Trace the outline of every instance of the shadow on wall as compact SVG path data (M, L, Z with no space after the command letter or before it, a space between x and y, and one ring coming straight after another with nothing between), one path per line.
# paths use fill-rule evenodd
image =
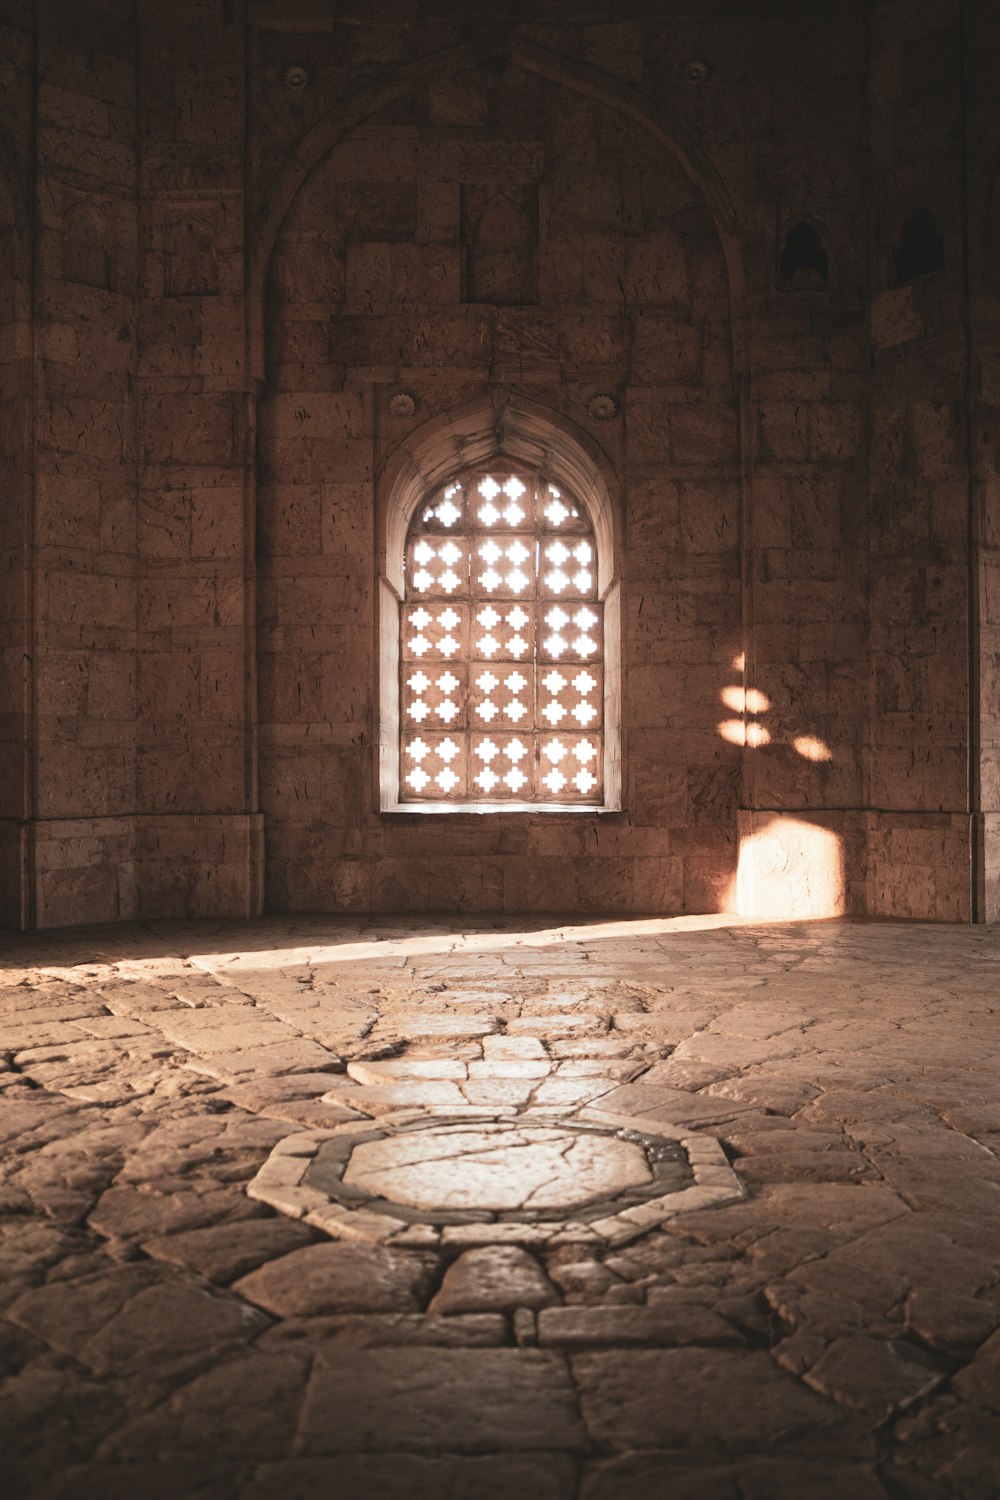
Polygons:
M736 875L725 896L725 909L753 919L778 921L841 916L847 908L842 840L835 832L797 816L751 812L748 816L750 832L741 831ZM719 722L718 733L727 741L757 752L773 742L771 732L758 718L772 707L769 697L756 688L729 685L722 688L719 696L724 706L738 716ZM832 750L814 735L796 735L789 744L803 758L816 763L833 760ZM742 673L746 660L740 655L733 663L734 669Z

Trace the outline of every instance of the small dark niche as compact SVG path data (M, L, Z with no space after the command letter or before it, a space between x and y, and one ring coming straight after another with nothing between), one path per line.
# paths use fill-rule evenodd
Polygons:
M465 249L464 301L514 307L537 303L537 189L535 184L509 186L507 191L493 191L472 183L463 187L462 200L463 237Z
M826 290L829 284L829 259L818 227L806 220L799 220L789 227L779 256L778 283L780 289L793 291Z
M904 286L921 277L940 272L944 268L943 239L937 228L934 214L927 209L920 207L913 210L903 222L899 247L893 254L892 265L894 286Z

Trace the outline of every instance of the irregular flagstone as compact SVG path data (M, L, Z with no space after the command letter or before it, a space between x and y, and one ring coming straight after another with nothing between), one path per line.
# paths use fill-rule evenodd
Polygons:
M133 1298L143 1291L168 1279L170 1273L147 1263L119 1267L109 1265L98 1274L51 1286L37 1287L21 1295L5 1312L5 1317L34 1333L52 1347L73 1355Z
M0 990L23 1072L0 1071L0 1204L0 1292L18 1321L0 1325L0 1406L8 1488L37 1500L56 1460L78 1481L56 1500L188 1499L236 1500L257 1480L380 1494L528 1495L558 1461L554 1449L527 1446L508 1474L500 1439L468 1425L473 1380L452 1371L448 1402L420 1388L434 1373L425 1356L553 1359L542 1385L565 1394L562 1358L612 1361L583 1392L605 1455L588 1464L582 1496L705 1500L722 1483L728 1500L838 1500L882 1496L867 1432L889 1410L879 1449L891 1500L979 1499L1000 1491L995 1341L1000 1320L1000 1173L987 1146L1000 1139L996 1053L1000 952L990 931L817 924L685 928L676 922L552 925L547 933L311 919L245 925L181 924L52 938L51 974L40 974L32 944L26 984ZM279 1138L307 1127L373 1129L347 1101L389 1087L415 1092L387 1111L391 1131L461 1116L463 1131L539 1109L533 1126L583 1122L687 1135L707 1122L673 1116L704 1109L750 1187L746 1199L680 1215L614 1249L596 1235L554 1248L536 1223L538 1252L570 1305L530 1308L502 1276L496 1312L419 1312L436 1284L442 1308L465 1274L460 1257L482 1226L399 1227L411 1250L389 1249L422 1272L394 1292L372 1275L285 1277L287 1295L306 1287L304 1311L263 1314L238 1295L212 1296L204 1281L248 1280L317 1247L307 1224L265 1214L243 1191ZM279 1445L297 1422L305 1385L251 1376L255 1361L292 1357L302 1371L334 1355L345 1391L359 1356L378 1357L361 1390L383 1389L402 1353L415 1360L399 1406L412 1434L428 1413L437 1448L293 1455ZM393 1440L392 1414L369 1436L358 1392L347 1403L358 1444ZM607 1109L608 1095L647 1088L658 1097L649 1109ZM408 1311L348 1311L359 1295L399 1297ZM457 1453L449 1435L450 1407L458 1409L477 1455ZM257 1446L257 1475L214 1450ZM310 1442L334 1418L311 1392ZM435 1083L456 1087L463 1104L428 1104ZM643 1357L684 1356L692 1365L628 1366ZM241 991L210 976L232 967ZM574 1457L563 1488L576 1500ZM706 1172L728 1170L716 1147ZM152 1251L159 1262L114 1260ZM923 1382L958 1371L928 1393ZM390 1235L390 1216L368 1213Z
M661 1495L670 1500L849 1500L888 1500L888 1491L866 1467L822 1460L815 1462L792 1458L749 1458L735 1464L695 1466L687 1456L663 1453L646 1453L587 1466L579 1500L647 1500Z
M262 1466L240 1495L240 1500L312 1500L329 1490L343 1500L441 1500L576 1500L576 1469L574 1461L552 1452L541 1454L492 1453L485 1457L461 1456L426 1457L408 1453L357 1456L340 1454L328 1459L301 1459Z
M263 1211L237 1191L218 1188L197 1192L191 1184L181 1183L177 1191L145 1191L130 1185L113 1186L101 1196L89 1217L89 1227L108 1237L142 1239L158 1234L204 1227L222 1220L244 1220L258 1217Z
M859 1264L836 1258L837 1251L823 1259L813 1260L791 1271L789 1279L801 1286L842 1301L850 1301L877 1314L886 1314L903 1301L910 1283L907 1276L884 1266L876 1264L862 1268Z
M855 1337L835 1340L803 1377L812 1388L838 1401L862 1411L876 1421L882 1421L894 1411L926 1395L947 1378L947 1370L935 1362L918 1347L902 1341Z
M650 1307L615 1305L596 1307L544 1308L538 1318L538 1341L541 1346L576 1351L609 1346L658 1346L697 1345L707 1347L732 1345L739 1346L745 1342L731 1324L707 1307L671 1302Z
M742 1500L733 1471L727 1464L712 1463L698 1464L685 1457L662 1453L642 1453L586 1465L579 1500L650 1500L654 1496L669 1496L669 1500Z
M412 1082L424 1079L452 1081L463 1081L469 1072L467 1066L460 1061L449 1058L435 1059L406 1058L387 1061L350 1061L347 1065L347 1071L351 1078L360 1084L379 1085L389 1082Z
M593 1440L637 1447L686 1445L694 1433L700 1442L732 1449L766 1450L791 1430L818 1448L836 1452L843 1442L843 1429L830 1406L777 1367L766 1354L741 1350L692 1348L622 1350L572 1355L573 1376L581 1393L583 1415Z
M373 1039L386 1033L408 1038L447 1037L483 1037L496 1029L495 1020L485 1018L468 1018L457 1015L431 1015L421 1012L405 1012L393 1015L391 1026L380 1022L372 1033Z
M459 1314L446 1317L421 1313L368 1313L362 1314L314 1315L284 1319L261 1336L260 1347L278 1346L288 1342L317 1351L320 1347L337 1344L353 1348L373 1348L432 1347L462 1349L499 1347L510 1344L510 1326L507 1316L497 1313Z
M636 1083L622 1085L601 1094L599 1108L615 1114L649 1118L669 1123L696 1125L726 1121L751 1110L753 1106L715 1096L691 1094L675 1088L650 1086L642 1080Z
M396 1252L373 1244L336 1242L310 1245L274 1260L234 1282L232 1292L281 1317L357 1311L374 1312L415 1310L428 1287L436 1262L432 1257L414 1252Z
M139 1378L154 1386L180 1378L222 1352L258 1335L268 1324L263 1315L231 1298L211 1294L204 1286L179 1281L152 1267L137 1267L29 1292L12 1305L7 1315L97 1374L124 1380Z
M301 1454L376 1451L453 1451L459 1453L527 1451L583 1452L588 1442L577 1412L575 1393L562 1359L536 1351L406 1349L320 1352L307 1395L298 1439Z
M286 1041L269 1041L256 1046L245 1042L239 1050L207 1049L203 1052L193 1049L187 1065L192 1069L223 1080L237 1079L250 1075L285 1074L299 1072L309 1074L325 1070L336 1073L342 1065L338 1056L310 1039L294 1038Z
M904 1312L905 1327L928 1345L945 1352L956 1352L977 1348L1000 1326L1000 1308L985 1301L926 1286L917 1289L907 1297Z
M314 1234L302 1224L280 1217L275 1219L218 1225L158 1237L142 1242L143 1251L155 1259L191 1269L217 1285L226 1285L238 1277L244 1276L265 1262L281 1257L312 1242Z
M936 1488L961 1497L1000 1495L1000 1418L995 1411L943 1394L935 1394L930 1400L902 1418L894 1427L902 1441L885 1466L887 1482L898 1484L902 1493L934 1494Z
M180 1455L222 1452L239 1456L245 1462L283 1457L292 1451L299 1411L310 1372L309 1358L289 1347L281 1351L251 1351L226 1359L193 1380L160 1406L132 1420L113 1435L104 1446L103 1456L119 1460L138 1460L152 1453L162 1454L169 1463Z
M60 1472L45 1490L45 1500L137 1500L177 1500L180 1495L186 1500L235 1500L242 1488L247 1465L233 1459L219 1459L210 1451L195 1458L174 1452L167 1458L143 1458L136 1462L91 1461Z
M3 1454L5 1492L33 1498L41 1492L47 1475L88 1455L101 1439L120 1424L126 1415L120 1392L86 1372L44 1356L29 1362L22 1370L8 1374L0 1391L0 1450Z
M1000 1334L994 1333L982 1346L972 1361L953 1377L953 1388L963 1396L1000 1413Z
M909 1286L933 1285L942 1281L955 1293L970 1295L997 1282L997 1265L985 1256L956 1244L949 1236L950 1220L949 1215L939 1215L928 1222L926 1216L915 1221L913 1214L874 1228L853 1242L831 1252L827 1263L843 1267L851 1274L863 1273L865 1277L879 1276L901 1279Z
M759 1152L748 1158L740 1158L737 1164L741 1178L750 1183L810 1181L815 1182L850 1182L878 1180L879 1173L860 1153L845 1149L817 1151L797 1151L793 1149L786 1151Z
M469 1062L467 1069L469 1081L495 1082L499 1080L538 1080L546 1077L551 1073L553 1065L544 1055L508 1056L491 1051L485 1060ZM517 1040L513 1038L492 1039L510 1044Z
M559 1294L536 1260L518 1246L479 1246L464 1252L448 1267L440 1288L429 1305L428 1312L442 1314L488 1311L512 1311L518 1307L537 1309L547 1307L559 1301Z
M516 1109L527 1105L534 1098L537 1103L535 1092L539 1080L528 1078L504 1078L493 1080L477 1078L462 1084L462 1093L466 1101L471 1105L492 1109Z
M364 1314L314 1315L285 1319L263 1334L259 1342L261 1347L278 1346L288 1342L298 1347L317 1347L330 1343L338 1343L355 1348L404 1347L483 1348L510 1344L508 1319L500 1313L455 1314L444 1317L434 1314L394 1313L368 1313Z
M457 1085L452 1081L424 1078L414 1080L396 1081L370 1085L360 1085L349 1090L323 1096L323 1103L345 1103L354 1110L375 1116L403 1108L430 1107L461 1108L467 1101Z

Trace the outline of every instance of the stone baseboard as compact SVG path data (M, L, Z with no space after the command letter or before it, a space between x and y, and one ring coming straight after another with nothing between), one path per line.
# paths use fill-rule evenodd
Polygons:
M142 918L193 917L251 917L261 914L263 902L263 820L261 815L181 814L20 821L0 819L0 923L16 929L41 929Z
M783 920L853 915L926 921L969 922L972 918L973 818L965 813L766 809L739 811L739 871L730 907L746 917ZM987 899L980 902L979 916L988 920L1000 917L1000 817L993 824L992 881L985 879Z

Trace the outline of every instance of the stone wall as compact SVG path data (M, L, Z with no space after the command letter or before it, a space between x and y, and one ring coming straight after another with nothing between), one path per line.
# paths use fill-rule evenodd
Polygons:
M6 500L0 520L0 921L23 927L128 916L251 914L259 908L694 911L730 904L964 920L1000 910L999 563L996 142L991 113L997 22L985 0L846 0L836 7L740 2L703 8L630 0L605 13L565 0L530 7L393 0L381 5L288 0L5 1L0 82L0 460ZM611 479L622 604L622 810L611 815L428 816L377 811L378 581L384 477L432 423L477 403L522 403L591 450Z
M679 910L717 907L732 866L740 754L718 735L720 695L740 646L738 436L725 260L704 197L661 143L571 81L547 81L528 63L465 67L375 113L319 163L299 192L277 242L268 291L267 380L260 413L259 596L261 803L267 830L267 900L276 909L322 906L331 895L347 909ZM625 814L429 816L376 813L371 765L377 690L374 577L376 492L384 461L423 424L497 391L573 423L605 456L625 497L618 524L623 608ZM489 236L504 236L506 205L529 206L527 255L514 261L515 288L504 280L511 256ZM388 404L400 392L412 396L413 415L394 418ZM598 395L611 396L615 414L602 421L589 406Z
M33 495L30 461L32 445L32 337L30 220L23 165L31 149L31 113L33 58L31 40L14 15L0 21L0 126L0 261L5 269L0 284L0 489L4 498L0 510L0 921L6 926L29 926L27 820L30 814L33 749L31 675L30 670L32 597L31 522Z
M245 341L245 28L237 6L151 2L142 6L139 39L139 133L141 142L140 247L137 713L136 791L139 915L180 915L190 912L251 914L259 904L260 828L255 792L253 595L254 393L247 376Z
M967 161L968 271L970 358L970 469L974 558L972 590L976 628L972 701L974 810L978 815L976 861L978 915L989 922L1000 918L1000 132L996 119L995 80L1000 58L1000 15L992 4L978 3L968 9L970 39L965 144Z
M38 925L131 915L136 894L131 820L135 810L136 450L136 163L134 35L131 7L117 4L98 12L49 4L38 8L36 22L34 461L34 707L33 898Z
M964 316L965 247L960 93L963 51L959 7L926 1L918 6L876 5L872 11L870 65L873 368L871 400L869 629L872 665L866 796L874 812L868 880L870 909L876 914L967 919L971 912L969 741L970 628L967 368L969 351ZM928 275L919 258L917 214L934 217L925 252L934 258L933 232L940 236L939 269Z
M869 277L865 196L865 7L844 4L821 16L808 7L749 28L745 79L747 116L755 121L742 188L749 317L745 438L749 485L744 562L744 613L749 701L748 734L756 734L745 753L741 882L758 866L757 893L750 909L761 915L864 909L864 855L852 811L863 805L862 751L868 718L866 687L868 651L865 555ZM798 265L792 252L804 228L819 253ZM781 849L786 867L774 895L774 850ZM828 893L816 906L812 891Z

